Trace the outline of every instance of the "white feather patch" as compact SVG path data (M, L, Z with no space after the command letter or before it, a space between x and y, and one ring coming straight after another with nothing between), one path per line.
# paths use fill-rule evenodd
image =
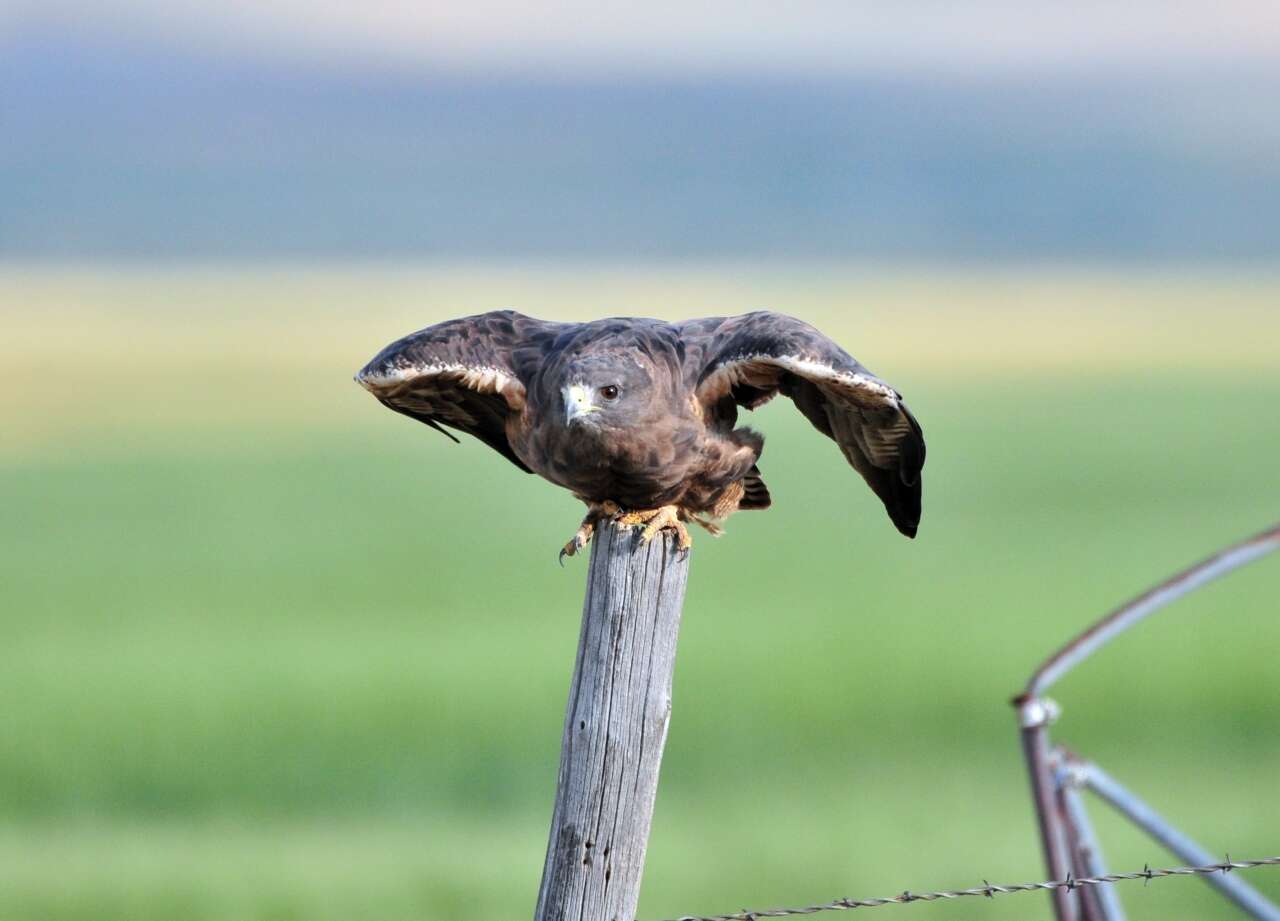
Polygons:
M422 378L447 375L457 379L464 387L482 393L499 393L515 380L503 370L491 367L474 367L457 364L438 364L434 365L413 365L405 367L394 367L360 374L357 378L358 382L367 389L374 392Z
M796 356L777 356L765 354L738 355L721 363L703 383L702 388L717 397L726 393L734 386L741 383L758 386L762 389L768 389L776 385L776 377L758 366L774 367L793 373L817 383L827 383L835 387L854 390L875 398L895 409L899 406L897 394L893 389L867 375L841 371L821 362Z

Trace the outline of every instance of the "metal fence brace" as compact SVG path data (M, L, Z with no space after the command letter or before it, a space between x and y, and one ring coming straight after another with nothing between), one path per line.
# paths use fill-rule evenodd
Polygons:
M1192 863L1216 859L1189 837L1171 825L1150 806L1111 777L1096 764L1072 758L1067 769L1078 773L1081 783L1178 857ZM1268 921L1280 921L1280 909L1239 876L1223 874L1205 877L1205 882L1217 889L1251 917Z
M1174 601L1252 561L1280 549L1279 524L1251 538L1231 546L1181 572L1102 618L1047 659L1035 672L1022 692L1012 701L1018 712L1022 746L1030 777L1032 795L1047 871L1057 880L1105 875L1101 853L1079 791L1087 788L1177 856L1194 864L1213 861L1206 851L1095 765L1050 742L1049 727L1061 710L1045 693L1053 684L1116 637ZM1051 893L1056 921L1125 921L1118 897L1109 887L1085 890L1069 888L1054 889ZM1254 919L1280 921L1280 909L1241 879L1220 873L1204 879Z

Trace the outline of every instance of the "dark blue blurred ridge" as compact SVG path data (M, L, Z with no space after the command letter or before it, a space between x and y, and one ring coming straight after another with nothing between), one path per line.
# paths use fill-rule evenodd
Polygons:
M0 49L0 255L7 259L242 260L361 258L579 258L1056 259L1230 262L1273 260L1280 251L1280 73L1112 74L1028 80L938 81L870 77L840 81L577 82L338 70L41 34L12 36Z

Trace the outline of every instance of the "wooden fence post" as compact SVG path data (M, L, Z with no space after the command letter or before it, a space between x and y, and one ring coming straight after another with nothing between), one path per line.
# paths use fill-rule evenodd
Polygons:
M639 531L601 524L593 541L581 631L565 720L555 805L535 921L634 921L671 706L672 674L688 568L688 554L676 551L674 537L665 531L646 546L639 542Z

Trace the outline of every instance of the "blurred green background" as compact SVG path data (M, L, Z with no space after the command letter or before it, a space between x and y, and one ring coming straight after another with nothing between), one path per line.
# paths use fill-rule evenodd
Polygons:
M642 920L1044 877L1009 700L1043 656L1098 616L1176 569L1275 521L1280 504L1280 25L1272 2L900 0L890 3L544 0L0 1L0 921L497 921L531 915L543 859L586 565L554 563L581 505L471 440L458 445L377 405L350 375L388 341L440 319L507 306L561 321L617 314L685 318L771 307L810 320L905 393L929 437L920 539L904 541L839 453L782 400L747 419L769 436L762 464L776 507L733 517L723 540L697 539L680 646L673 716L641 905ZM1066 709L1057 736L1108 768L1216 853L1253 856L1280 852L1279 559L1218 583L1125 637L1054 690ZM1132 921L1230 917L1195 880L1123 888ZM1047 919L1045 896L883 909L931 919ZM1173 860L1098 808L1095 813L1113 868ZM1280 868L1246 877L1280 899Z
M503 919L531 913L545 845L586 566L554 558L582 512L573 499L467 439L459 446L378 406L349 376L386 341L439 319L508 304L557 320L629 313L678 318L772 307L813 321L906 394L929 438L924 516L919 540L903 541L835 449L780 400L748 419L769 437L762 463L776 507L733 517L723 539L697 538L680 646L673 715L640 912L645 919L1043 877L1009 699L1043 655L1100 614L1178 568L1273 521L1280 496L1280 279L1268 271L990 268L875 272L749 265L517 268L474 264L462 268L256 269L5 267L0 274L0 700L0 919L24 919ZM1215 852L1254 857L1278 851L1280 561L1269 560L1216 584L1126 636L1062 684L1059 737L1100 762ZM1229 909L1192 880L1123 888L1132 918L1227 918ZM1028 895L891 910L938 919L1047 918L1047 899ZM1113 868L1175 862L1097 807L1095 813ZM1280 874L1262 868L1247 878L1280 899Z

